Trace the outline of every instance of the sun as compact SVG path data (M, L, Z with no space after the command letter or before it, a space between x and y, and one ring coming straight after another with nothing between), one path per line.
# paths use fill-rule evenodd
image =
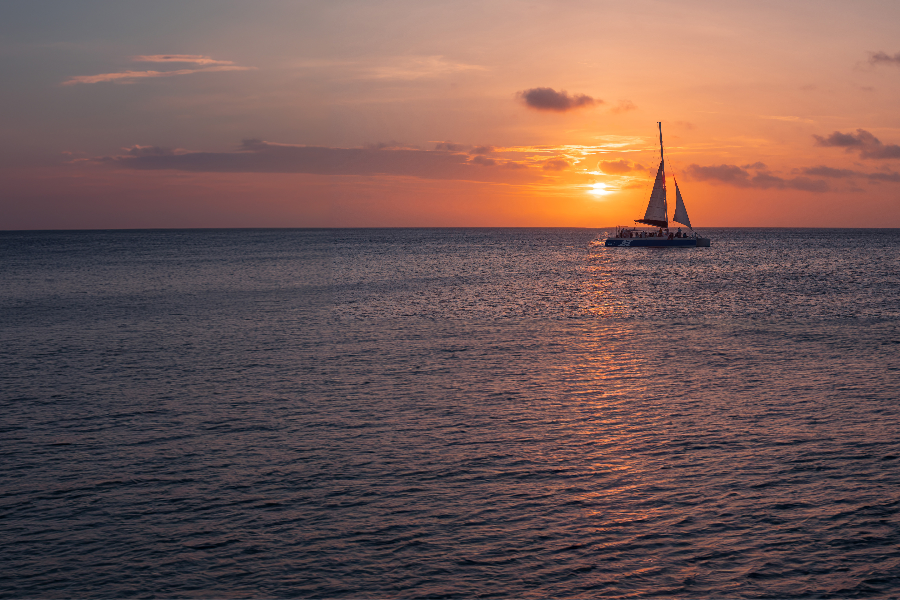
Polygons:
M608 189L605 183L596 183L588 185L588 193L597 196L603 196L611 193L613 191Z

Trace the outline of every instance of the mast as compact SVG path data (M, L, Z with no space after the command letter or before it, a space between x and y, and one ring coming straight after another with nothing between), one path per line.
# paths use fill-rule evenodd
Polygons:
M661 127L661 122L658 122L659 132L660 145L661 157L661 161L664 161L663 147L663 143Z
M660 137L660 143L661 161L658 170L649 202L643 219L636 220L637 223L643 223L658 227L668 227L667 207L665 177L663 146L661 127L661 122L658 122Z
M662 137L661 122L658 122L660 145L660 154L661 158L660 171L663 172L663 190L662 199L664 208L663 213L665 215L665 219L668 223L667 208L667 195L665 191L664 157L663 139Z

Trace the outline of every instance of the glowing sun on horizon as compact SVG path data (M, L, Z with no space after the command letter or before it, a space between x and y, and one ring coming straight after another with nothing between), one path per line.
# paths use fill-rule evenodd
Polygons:
M612 190L608 189L605 183L595 183L588 186L588 193L589 193L595 196L603 196L612 193Z

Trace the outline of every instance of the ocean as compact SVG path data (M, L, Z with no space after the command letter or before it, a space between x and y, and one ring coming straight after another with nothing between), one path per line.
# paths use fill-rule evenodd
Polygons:
M705 229L711 248L604 248L599 229L462 229L206 230L0 232L0 598L645 598L662 597L805 598L898 597L900 573L900 229Z

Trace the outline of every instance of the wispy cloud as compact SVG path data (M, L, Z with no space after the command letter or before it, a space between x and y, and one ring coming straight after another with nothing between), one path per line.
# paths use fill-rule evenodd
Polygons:
M464 180L518 185L525 184L548 185L579 178L602 176L614 177L620 190L646 169L639 164L617 158L596 162L599 157L610 157L609 151L628 151L622 149L624 138L611 139L606 144L594 146L567 145L555 146L505 146L460 144L449 141L432 141L433 149L424 149L393 141L354 148L341 148L279 143L252 139L244 140L235 150L218 152L194 152L180 148L140 145L123 148L117 155L88 159L96 162L125 169L244 173L300 173L316 175L359 176L400 176L439 180ZM633 143L643 145L643 140L634 137Z
M450 142L437 142L435 145L435 151L459 152L465 152L469 147L465 145L458 144Z
M545 161L543 164L542 169L548 171L560 171L568 169L571 166L570 162L562 158L555 158Z
M134 62L183 63L191 63L199 66L199 68L182 69L162 71L156 70L137 71L133 70L84 76L74 76L64 81L61 85L66 86L81 84L90 84L107 82L124 83L133 83L139 79L168 77L210 72L235 71L252 70L256 67L247 67L235 65L230 61L218 61L207 56L195 55L150 55L132 57Z
M136 145L124 149L127 155L132 156L170 156L176 153L173 149L154 146L147 146Z
M764 119L791 122L809 123L811 124L816 122L811 119L795 116L760 116Z
M631 111L637 109L637 106L630 100L620 100L617 105L610 111L617 114Z
M605 174L618 175L622 175L636 171L645 171L644 167L638 164L622 159L623 160L611 161L600 161L598 164L598 169Z
M870 53L869 63L873 65L887 65L900 66L900 52L899 52L892 56L882 51Z
M368 76L375 79L398 80L413 80L427 78L435 78L468 71L485 71L485 67L477 65L462 63L449 60L441 56L424 56L420 57L404 57L381 64L369 66L366 70Z
M548 87L538 87L516 93L528 107L538 110L560 112L564 112L580 108L588 107L603 103L603 100L595 99L584 94L576 94L571 96L564 90L558 92Z
M434 79L467 72L481 72L489 70L481 65L460 62L449 59L441 55L372 57L360 60L308 59L288 63L294 68L323 73L331 77L349 77L356 79L382 81L413 81L423 79Z
M165 55L143 55L132 57L135 62L147 62L164 63L168 62L181 63L188 63L200 65L234 65L233 61L229 61L215 60L208 56L202 55L167 54Z
M494 166L498 164L496 160L485 156L481 154L476 154L470 161L470 163L485 166Z
M809 175L837 179L845 179L864 178L874 182L883 182L900 183L900 173L890 171L869 173L856 171L848 169L840 169L824 166L816 166L802 169L802 173Z
M900 145L894 144L884 144L871 133L862 129L857 129L856 133L843 133L836 131L826 137L813 135L817 146L830 147L843 147L848 152L858 151L861 159L900 159Z
M457 152L450 149L424 150L406 147L397 147L396 143L359 148L334 148L273 143L255 139L243 140L238 150L231 152L205 152L171 151L164 148L137 146L127 149L124 154L100 158L101 162L127 168L145 170L170 170L200 172L300 173L324 175L388 175L416 177L426 179L464 180L505 183L526 183L542 178L538 173L513 161L490 158L478 153Z
M459 144L447 141L440 141L435 143L435 150L458 152L465 152L478 155L479 154L489 154L498 149L490 145L469 145Z
M694 180L715 182L742 188L769 189L793 189L812 192L824 192L831 191L828 183L820 179L811 179L807 177L798 177L787 179L774 175L766 170L759 170L754 174L743 168L736 165L701 166L693 163L686 170L687 174Z

